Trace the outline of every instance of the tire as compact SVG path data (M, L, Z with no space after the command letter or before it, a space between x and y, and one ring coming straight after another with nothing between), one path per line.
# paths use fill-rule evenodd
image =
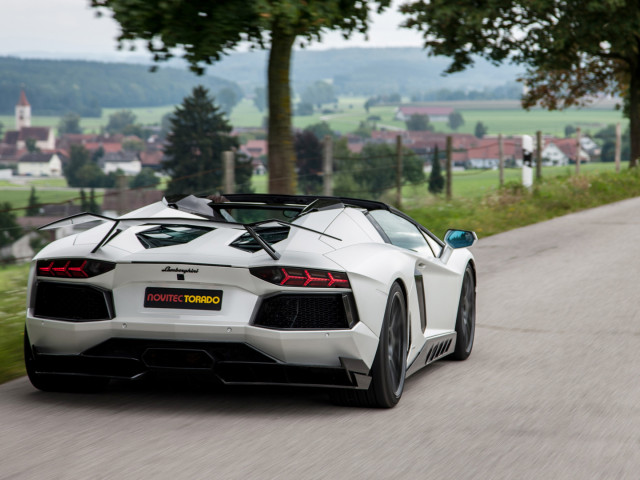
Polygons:
M452 359L461 361L467 359L472 351L475 333L476 309L476 298L475 279L472 265L468 264L464 273L455 328L457 336L455 349L451 356Z
M392 408L399 402L404 388L407 360L407 318L406 303L403 292L398 283L394 283L389 293L379 340L378 348L371 372L371 382L368 390L337 390L332 393L333 398L338 404L353 406L381 408Z
M37 372L36 363L26 328L24 329L24 358L27 375L32 385L39 390L49 392L95 392L100 391L106 388L109 382L109 378L97 378L78 376L71 376L44 374Z

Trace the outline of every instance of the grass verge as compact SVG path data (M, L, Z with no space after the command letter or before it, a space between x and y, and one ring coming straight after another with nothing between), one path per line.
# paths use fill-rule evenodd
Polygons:
M25 374L23 363L22 343L23 339L23 333L26 311L26 289L29 264L0 267L0 384Z

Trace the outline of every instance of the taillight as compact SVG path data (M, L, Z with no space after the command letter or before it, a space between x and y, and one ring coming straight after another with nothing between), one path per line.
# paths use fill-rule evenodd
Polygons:
M346 272L341 272L295 267L257 267L250 269L251 274L270 283L282 286L299 287L324 288L351 288Z
M37 275L40 276L70 278L87 278L97 276L112 270L116 267L114 263L96 260L78 259L56 259L54 260L38 260L36 265Z

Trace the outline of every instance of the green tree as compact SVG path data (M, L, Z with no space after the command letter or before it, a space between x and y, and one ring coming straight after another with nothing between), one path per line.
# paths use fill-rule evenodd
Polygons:
M301 102L297 104L296 115L301 116L308 116L313 115L314 111L314 106L310 103L305 102Z
M450 113L448 117L448 126L453 130L457 130L460 126L464 125L464 120L462 116L459 112L455 111L451 113Z
M263 87L256 87L254 91L254 98L253 100L256 107L261 113L265 110L266 106L266 89Z
M64 174L70 187L109 187L113 186L113 179L105 174L91 157L90 153L84 146L75 144L71 146L69 162L63 168Z
M270 193L296 193L295 162L292 135L290 85L290 69L292 48L295 42L319 40L327 30L340 30L345 38L354 32L366 32L370 11L376 7L381 10L389 5L390 0L376 0L369 2L358 0L332 0L305 2L294 0L258 0L251 2L214 2L207 0L160 2L149 8L149 3L141 0L91 0L92 6L100 9L105 7L113 11L115 20L121 25L120 45L139 39L145 40L156 61L169 60L178 46L194 72L203 73L202 65L219 60L225 52L248 40L256 47L265 48L269 43L268 79L269 189Z
M429 123L429 119L428 115L412 114L405 122L407 130L412 131L432 131L433 129Z
M310 125L305 128L305 131L309 131L313 133L319 141L323 141L324 137L328 135L335 138L336 136L335 132L331 129L329 125L326 121L323 121L318 123Z
M136 152L138 153L144 151L145 145L143 141L138 138L130 138L122 141L122 146L123 150L131 152Z
M473 0L450 1L446 0L412 0L400 8L409 17L404 26L424 32L425 44L432 54L450 56L453 60L446 72L451 73L460 71L473 64L473 55L480 55L495 63L507 61L527 66L523 80L528 89L522 100L525 109L539 104L551 110L586 104L603 92L623 96L628 106L631 132L631 152L630 167L636 166L640 151L640 57L639 53L640 3L636 0L549 0L533 2L529 0L491 0L480 2Z
M572 125L566 125L564 129L565 138L569 138L573 136L576 132L576 128Z
M137 175L133 177L129 183L129 187L132 188L156 187L159 184L160 180L155 174L154 170L150 168L143 168Z
M356 193L360 195L364 193L378 199L385 191L394 187L396 183L396 164L397 160L395 147L388 144L381 144L367 143L364 147L357 160L349 160L348 170L352 172L353 179L358 186ZM423 162L414 152L408 149L403 149L403 172L402 181L417 184L424 181Z
M216 94L216 98L217 102L221 107L227 116L229 116L232 110L237 104L240 100L239 96L236 93L232 88L225 87Z
M91 188L90 193L88 205L88 212L93 213L99 214L101 213L101 209L96 200L95 192L95 188Z
M60 118L57 128L58 136L62 136L64 134L82 134L82 129L80 126L80 116L72 112L67 112L64 116Z
M476 123L474 130L474 134L477 138L481 138L480 139L484 137L488 131L488 127L487 127L480 121Z
M26 216L36 216L40 213L39 200L36 194L36 190L34 186L32 186L28 202L28 206L26 212Z
M194 88L191 96L185 98L182 104L177 107L171 118L171 131L168 136L165 151L166 159L163 163L163 167L172 177L167 188L167 194L198 193L214 193L222 190L223 183L222 160L221 153L238 147L237 139L229 135L232 129L219 107L215 106L206 88L200 86Z
M109 120L106 129L107 132L111 134L118 133L124 133L125 129L130 126L135 125L136 117L131 110L122 110L115 112L109 116Z
M87 197L85 192L84 189L80 189L81 206L81 210L84 212L88 212L89 210L89 205Z
M436 145L434 152L432 162L432 167L431 172L429 176L428 187L429 192L435 195L440 193L443 191L445 183L445 179L442 173L439 151L438 147Z
M16 221L16 217L12 209L12 204L8 202L0 203L0 248L11 244L22 235L22 230Z
M4 129L4 125L1 121L0 124L0 139L4 138L3 137Z
M332 85L323 81L317 81L313 84L308 86L303 92L301 96L302 102L315 105L319 108L321 108L323 104L334 103L336 98Z
M296 165L298 173L298 185L301 192L305 194L319 194L322 190L323 178L321 174L323 171L322 161L323 153L323 148L322 144L314 133L308 130L296 133L294 141L294 146L296 154Z
M38 147L37 146L37 140L34 138L27 138L25 141L25 145L28 152L31 153L35 153L40 152L40 148Z

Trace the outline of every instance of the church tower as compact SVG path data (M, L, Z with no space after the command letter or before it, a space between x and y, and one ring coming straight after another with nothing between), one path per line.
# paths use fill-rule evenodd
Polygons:
M20 98L18 103L15 108L15 118L16 130L20 131L24 127L31 127L31 107L26 97L24 90L21 90Z

